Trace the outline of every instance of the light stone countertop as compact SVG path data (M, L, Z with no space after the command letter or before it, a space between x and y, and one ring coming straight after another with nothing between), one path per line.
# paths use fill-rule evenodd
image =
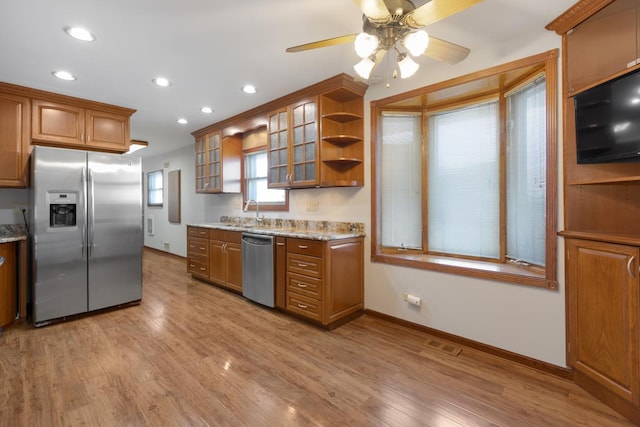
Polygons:
M189 226L232 231L249 232L255 234L286 237L301 238L315 240L327 241L363 237L365 236L363 223L344 223L321 221L287 220L273 219L265 218L259 225L255 225L255 218L236 218L222 217L221 222L215 223L191 224L186 224Z
M0 244L4 243L8 243L27 239L27 234L23 225L19 224L0 224Z

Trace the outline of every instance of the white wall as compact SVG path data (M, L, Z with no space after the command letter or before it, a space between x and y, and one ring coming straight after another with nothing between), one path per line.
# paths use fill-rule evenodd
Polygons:
M182 256L186 256L186 224L200 223L204 222L205 214L205 195L195 194L194 146L190 145L172 152L152 157L142 159L142 166L144 174L143 186L144 190L144 214L145 218L144 241L145 246ZM181 223L169 223L168 218L167 192L168 180L168 171L180 170L181 180L180 184L181 192ZM146 189L147 191L146 173L163 169L164 195L164 203L162 207L147 207ZM154 219L154 235L149 234L147 228L147 219L151 215ZM167 250L165 243L169 246Z
M28 189L20 189L0 188L0 224L24 224L23 216L21 212L16 212L16 208L20 206L27 206L29 202L29 193Z
M560 366L565 366L565 311L563 245L559 240L558 255L560 290L554 291L524 286L370 262L371 239L367 236L365 258L365 307L385 314ZM145 209L145 214L154 214L156 221L156 237L145 236L145 245L161 249L163 241L170 241L172 252L184 256L184 223L218 222L221 215L251 216L241 212L241 195L194 195L194 149L190 147L167 155L143 160L143 170L149 171L162 168L164 162L169 161L172 169L182 168L183 220L180 227L167 223L166 209ZM394 80L388 89L383 84L369 87L365 101L371 101L550 50L560 47L560 37L541 28L539 39L509 40L482 51L473 51L465 61L452 67L445 64L430 64L406 81ZM365 222L367 234L371 234L371 167L367 161L365 172L365 187L297 190L290 191L290 211L286 213L265 213L265 216L317 220ZM418 310L401 301L403 293L412 293L423 298L423 306ZM366 102L365 125L366 145L365 158L370 159L370 112ZM558 108L558 160L561 168L561 105L559 101ZM559 192L558 207L562 207L561 174L559 174L558 188ZM319 202L317 213L306 210L311 202ZM559 211L559 228L563 222L563 215Z

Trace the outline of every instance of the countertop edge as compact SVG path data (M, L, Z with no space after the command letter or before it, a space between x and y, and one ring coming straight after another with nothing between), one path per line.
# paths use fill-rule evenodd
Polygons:
M203 224L186 224L187 226L221 230L232 231L246 232L255 234L268 235L279 237L287 237L300 238L325 241L338 240L353 238L365 237L367 235L363 232L345 233L332 231L316 230L306 230L284 229L273 228L249 227L240 225L219 223L207 223Z

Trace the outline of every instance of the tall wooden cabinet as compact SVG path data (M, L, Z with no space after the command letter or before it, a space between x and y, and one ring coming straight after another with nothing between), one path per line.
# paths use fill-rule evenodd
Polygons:
M16 242L0 243L0 328L13 322L16 318L18 311L17 294L16 253Z
M30 102L26 97L3 93L0 89L0 187L27 187L29 174L28 167L30 134L29 130Z
M563 37L563 75L564 79L563 120L563 151L565 212L564 230L559 233L565 237L565 257L567 316L567 363L574 369L574 378L577 383L634 422L640 424L640 294L639 289L640 219L640 163L614 163L578 164L576 153L576 127L573 97L587 89L640 68L639 62L637 18L640 0L581 0L546 27Z
M571 238L566 240L567 282L573 285L568 288L569 320L569 363L574 368L577 383L601 388L605 399L621 399L635 406L640 405L640 334L639 327L640 315L639 306L640 274L638 270L640 249L634 246Z

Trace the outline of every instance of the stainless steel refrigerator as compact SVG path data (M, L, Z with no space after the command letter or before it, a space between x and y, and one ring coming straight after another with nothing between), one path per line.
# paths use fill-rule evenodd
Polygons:
M32 320L38 327L69 316L140 301L142 297L142 251L143 241L142 218L142 175L140 158L123 155L36 146L33 151L30 202L33 265Z

